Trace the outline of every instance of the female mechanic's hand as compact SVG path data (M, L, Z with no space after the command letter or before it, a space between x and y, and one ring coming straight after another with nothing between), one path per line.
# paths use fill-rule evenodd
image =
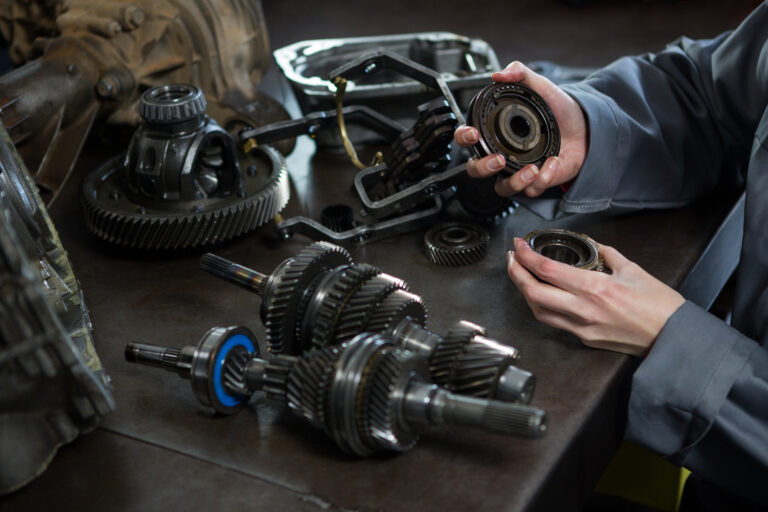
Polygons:
M541 170L532 164L523 167L510 177L496 182L495 187L496 193L502 196L507 196L524 191L527 196L536 197L550 187L568 182L578 174L584 161L588 147L588 130L584 114L577 102L561 89L546 78L534 72L521 63L516 61L503 70L492 75L492 80L496 82L520 82L528 86L541 96L553 111L560 129L561 143L559 156L547 158ZM495 174L504 168L505 162L503 155L493 154L480 159L470 159L467 165L467 172L471 177L482 178ZM470 126L462 125L455 131L454 138L460 146L470 147L479 141L478 129Z
M537 254L523 239L516 238L514 242L515 250L508 253L508 274L522 293L537 319L549 325L569 331L579 337L585 345L638 356L646 355L669 318L685 301L678 292L662 283L612 248L598 244L600 254L612 274L578 269Z

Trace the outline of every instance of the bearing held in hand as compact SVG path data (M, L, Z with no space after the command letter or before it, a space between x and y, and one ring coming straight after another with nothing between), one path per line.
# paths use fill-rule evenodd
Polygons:
M525 85L518 83L493 83L479 91L470 103L466 118L467 124L476 127L480 133L480 141L471 148L476 157L481 158L497 152L505 156L506 166L503 172L511 174L529 164L534 164L540 167L548 157L558 155L560 148L560 133L554 114L542 97Z
M559 228L533 231L525 235L525 240L537 253L554 260L579 268L611 273L605 267L602 259L599 254L597 245L585 235Z

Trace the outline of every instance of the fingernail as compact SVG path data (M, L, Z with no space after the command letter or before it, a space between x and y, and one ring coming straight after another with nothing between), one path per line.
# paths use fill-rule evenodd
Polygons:
M530 182L534 181L539 173L539 169L534 165L531 165L523 171L521 175L522 179L526 182Z
M514 260L514 252L510 250L508 251L507 252L507 262L508 266L512 264Z
M488 169L492 171L498 171L504 168L506 163L504 157L498 154L491 158L487 164Z
M559 166L559 159L558 157L554 157L550 159L549 158L548 166L549 172L554 173L556 171Z

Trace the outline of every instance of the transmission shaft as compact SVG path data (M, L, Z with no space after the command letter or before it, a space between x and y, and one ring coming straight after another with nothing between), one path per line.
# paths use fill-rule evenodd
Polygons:
M178 349L133 343L125 347L128 361L167 369L191 380L193 389L201 402L225 414L234 413L255 391L264 390L270 400L287 405L293 412L324 431L346 452L360 456L367 456L379 451L406 451L415 445L423 427L456 424L519 437L538 438L546 432L546 414L538 408L494 400L457 395L430 382L427 366L417 354L404 350L388 339L377 334L364 333L340 345L312 349L300 356L277 355L267 359L260 359L255 338L250 331L242 327L212 328L197 345Z
M532 374L514 365L518 358L518 351L486 336L486 329L462 320L443 337L427 329L427 309L421 297L410 292L405 282L370 265L354 263L346 250L326 242L316 242L282 263L268 276L215 255L206 253L200 260L201 269L261 296L261 317L267 330L267 345L272 353L299 354L313 347L321 347L346 341L363 332L375 332L391 338L399 345L422 356L428 363L432 381L451 391L467 395L524 403L531 402L536 381Z

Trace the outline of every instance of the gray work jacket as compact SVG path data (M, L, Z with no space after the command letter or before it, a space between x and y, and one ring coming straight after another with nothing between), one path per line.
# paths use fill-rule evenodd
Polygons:
M559 214L589 212L611 209L666 208L680 206L722 189L747 188L744 233L733 315L733 328L688 301L670 319L633 378L626 437L661 454L707 480L759 503L768 504L768 5L764 2L734 31L708 41L681 39L660 53L619 60L578 84L563 87L582 107L587 116L590 136L589 153L576 180L557 205Z

